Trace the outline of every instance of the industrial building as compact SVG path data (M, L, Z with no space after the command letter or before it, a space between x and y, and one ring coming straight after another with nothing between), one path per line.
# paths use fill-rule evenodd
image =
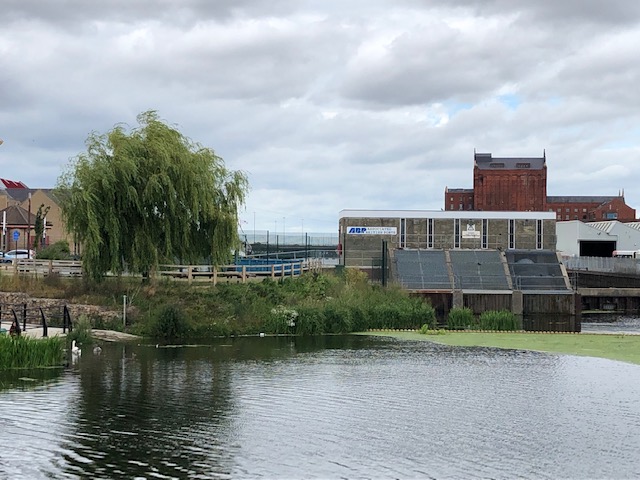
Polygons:
M559 221L577 220L586 221L617 220L623 222L633 222L636 218L636 211L625 203L623 189L615 196L547 196L547 176L546 153L541 157L493 157L491 153L474 153L473 188L445 188L444 209L448 211L550 211L555 213L555 218Z
M384 284L390 281L397 283L415 294L428 298L442 317L453 307L469 307L477 314L487 310L509 310L523 317L523 329L530 330L580 331L578 302L556 250L555 214L551 212L444 211L390 210L342 210L339 216L339 242L340 263L343 268L358 268Z

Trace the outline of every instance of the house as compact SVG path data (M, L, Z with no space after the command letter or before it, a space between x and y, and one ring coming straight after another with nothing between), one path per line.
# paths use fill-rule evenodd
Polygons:
M55 198L54 189L31 189L22 183L4 179L0 179L0 222L6 219L4 224L6 231L2 233L0 248L5 251L14 248L32 248L34 243L35 235L35 221L38 210L42 207L43 219L46 223L41 245L49 245L61 240L67 241L73 251L74 244L72 238L66 231L63 224L61 208ZM16 247L14 237L16 230L19 234L19 239ZM43 212L48 208L45 216Z

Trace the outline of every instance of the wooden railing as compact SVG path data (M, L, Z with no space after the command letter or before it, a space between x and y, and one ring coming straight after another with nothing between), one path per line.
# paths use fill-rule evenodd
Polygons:
M194 281L208 281L215 284L221 281L235 281L244 283L252 279L263 278L279 279L289 277L296 277L307 271L319 271L323 268L321 261L317 259L293 261L283 263L264 264L254 265L243 265L233 264L216 266L204 265L159 265L157 275L179 279L185 279L190 283Z
M40 275L45 276L55 274L62 276L82 276L82 263L78 261L48 260L26 259L17 259L10 263L2 264L2 269L15 275L23 274Z
M267 278L278 279L298 276L307 271L319 271L323 268L320 258L295 261L283 261L278 263L262 264L233 264L216 266L206 265L159 265L156 276L185 280L190 283L194 281L209 281L215 284L221 281L235 281L244 283L254 278ZM9 274L43 276L57 275L67 277L82 276L82 263L78 261L46 260L16 259L13 263L1 264L1 268Z

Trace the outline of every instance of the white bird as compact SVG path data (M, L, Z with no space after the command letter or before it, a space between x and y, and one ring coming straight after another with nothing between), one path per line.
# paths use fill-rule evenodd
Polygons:
M100 346L96 345L93 349L94 356L95 355L100 355L102 351L102 348Z
M74 340L72 341L71 352L73 356L75 356L79 357L81 354L81 349L76 345L76 341Z

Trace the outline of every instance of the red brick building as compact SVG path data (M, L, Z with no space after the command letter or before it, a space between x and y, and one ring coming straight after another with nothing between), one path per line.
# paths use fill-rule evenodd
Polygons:
M473 189L455 188L445 188L445 210L508 211L555 211L557 220L580 220L584 221L617 220L624 222L636 221L636 211L625 203L623 192L616 196L547 196L547 175L546 156L527 158L494 158L491 153L474 153Z

